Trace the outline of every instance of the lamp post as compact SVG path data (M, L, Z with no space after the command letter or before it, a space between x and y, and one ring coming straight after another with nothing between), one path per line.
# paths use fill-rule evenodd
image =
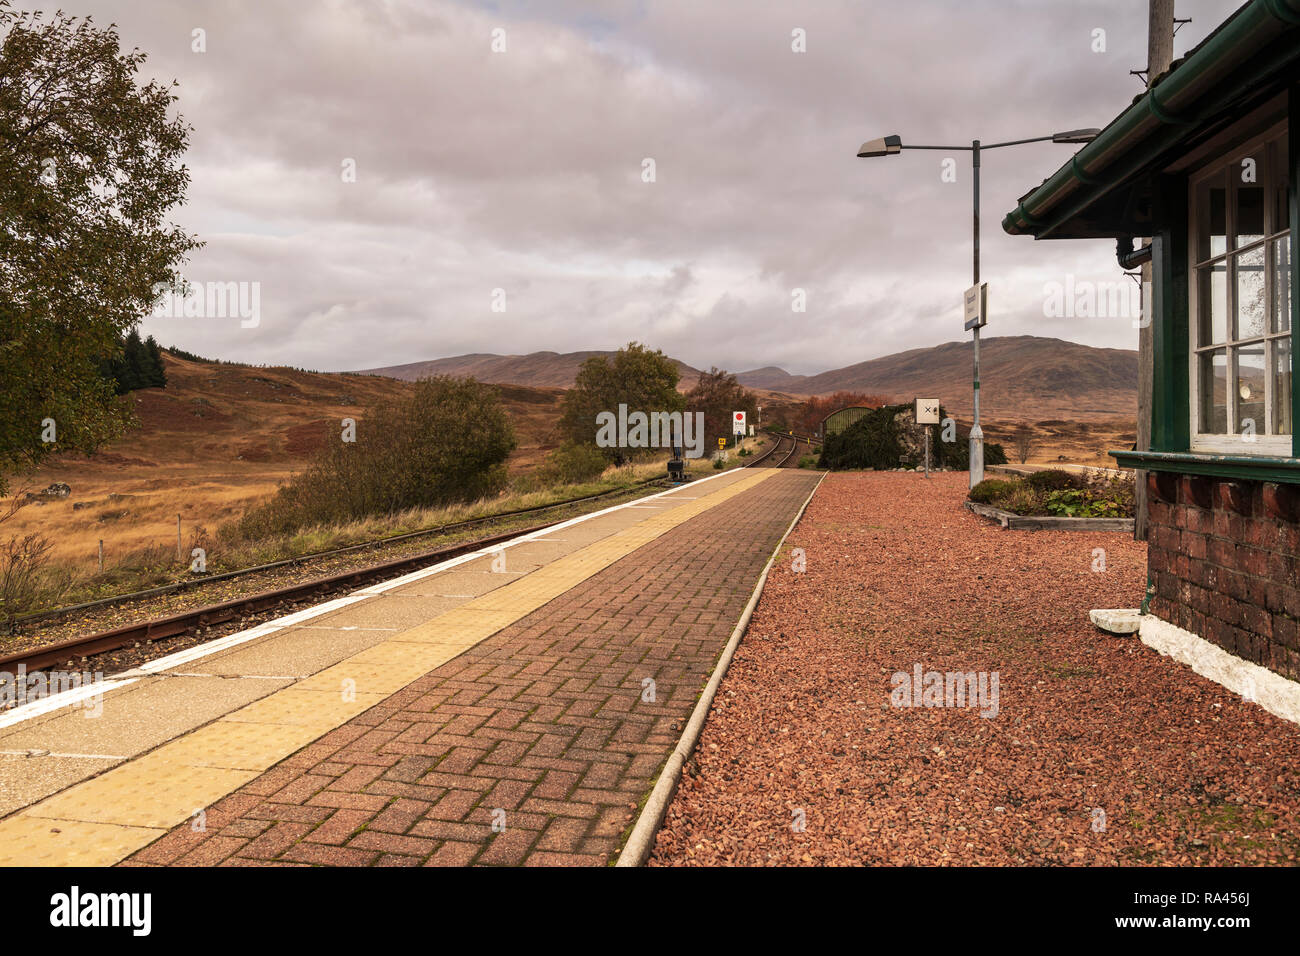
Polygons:
M973 283L977 288L980 283L980 172L982 151L1030 143L1051 141L1057 143L1080 144L1089 142L1100 133L1099 129L1089 128L1059 132L1052 135L984 145L977 138L968 146L947 146L903 145L900 135L894 134L864 143L856 154L860 158L872 158L895 155L906 149L919 150L970 151L972 159L973 187ZM979 360L980 327L977 323L973 328L974 365L973 372L973 425L969 437L970 487L974 486L984 479L983 433L980 422L980 393Z

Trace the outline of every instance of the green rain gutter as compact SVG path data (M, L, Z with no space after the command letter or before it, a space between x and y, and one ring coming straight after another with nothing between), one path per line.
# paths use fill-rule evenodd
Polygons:
M1025 197L1002 223L1007 234L1031 234L1042 239L1175 143L1205 115L1227 106L1239 95L1242 80L1264 79L1300 57L1300 39L1263 58L1267 46L1288 32L1300 32L1300 0L1252 0L1119 116L1044 183ZM1244 72L1235 85L1224 81L1238 71Z

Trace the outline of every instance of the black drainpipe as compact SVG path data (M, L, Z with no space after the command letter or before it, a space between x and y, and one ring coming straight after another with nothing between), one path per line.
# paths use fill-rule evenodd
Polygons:
M1152 246L1148 244L1134 251L1134 242L1132 238L1117 239L1116 254L1118 263L1125 270L1135 269L1151 261L1152 257Z

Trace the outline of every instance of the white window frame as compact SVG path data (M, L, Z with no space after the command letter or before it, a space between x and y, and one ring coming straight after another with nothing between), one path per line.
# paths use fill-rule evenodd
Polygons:
M1273 242L1283 236L1290 236L1294 228L1271 233L1273 210L1271 182L1261 183L1266 187L1264 209L1264 239L1237 247L1229 246L1224 253L1202 261L1220 260L1226 263L1253 249L1263 249L1265 262L1265 331L1262 336L1234 340L1237 289L1235 264L1225 272L1227 337L1225 343L1198 344L1200 325L1198 256L1200 216L1197 201L1199 185L1217 175L1221 176L1237 161L1273 141L1288 136L1286 119L1264 132L1237 143L1197 169L1188 179L1188 300L1190 449L1195 452L1276 457L1292 457L1293 435L1268 435L1275 407L1275 368L1268 342L1293 334L1269 332L1275 302L1269 252ZM1235 433L1237 398L1231 390L1235 381L1237 347L1264 344L1265 362L1265 432L1251 437ZM1200 357L1203 352L1223 349L1229 357L1226 382L1228 434L1200 434ZM1230 189L1225 197L1225 235L1229 245L1235 240L1235 189ZM1265 165L1265 174L1271 178L1275 174L1271 165ZM1296 256L1295 242L1292 238L1290 255ZM1231 176L1226 178L1236 186L1238 180ZM1296 358L1292 350L1292 369Z

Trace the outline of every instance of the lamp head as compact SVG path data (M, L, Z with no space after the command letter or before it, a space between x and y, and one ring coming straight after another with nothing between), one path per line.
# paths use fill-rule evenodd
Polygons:
M1086 128L1055 133L1052 137L1053 143L1086 143L1090 141L1100 134L1101 130L1096 128Z
M902 150L901 136L895 134L863 143L856 155L860 158L871 158L898 154Z

